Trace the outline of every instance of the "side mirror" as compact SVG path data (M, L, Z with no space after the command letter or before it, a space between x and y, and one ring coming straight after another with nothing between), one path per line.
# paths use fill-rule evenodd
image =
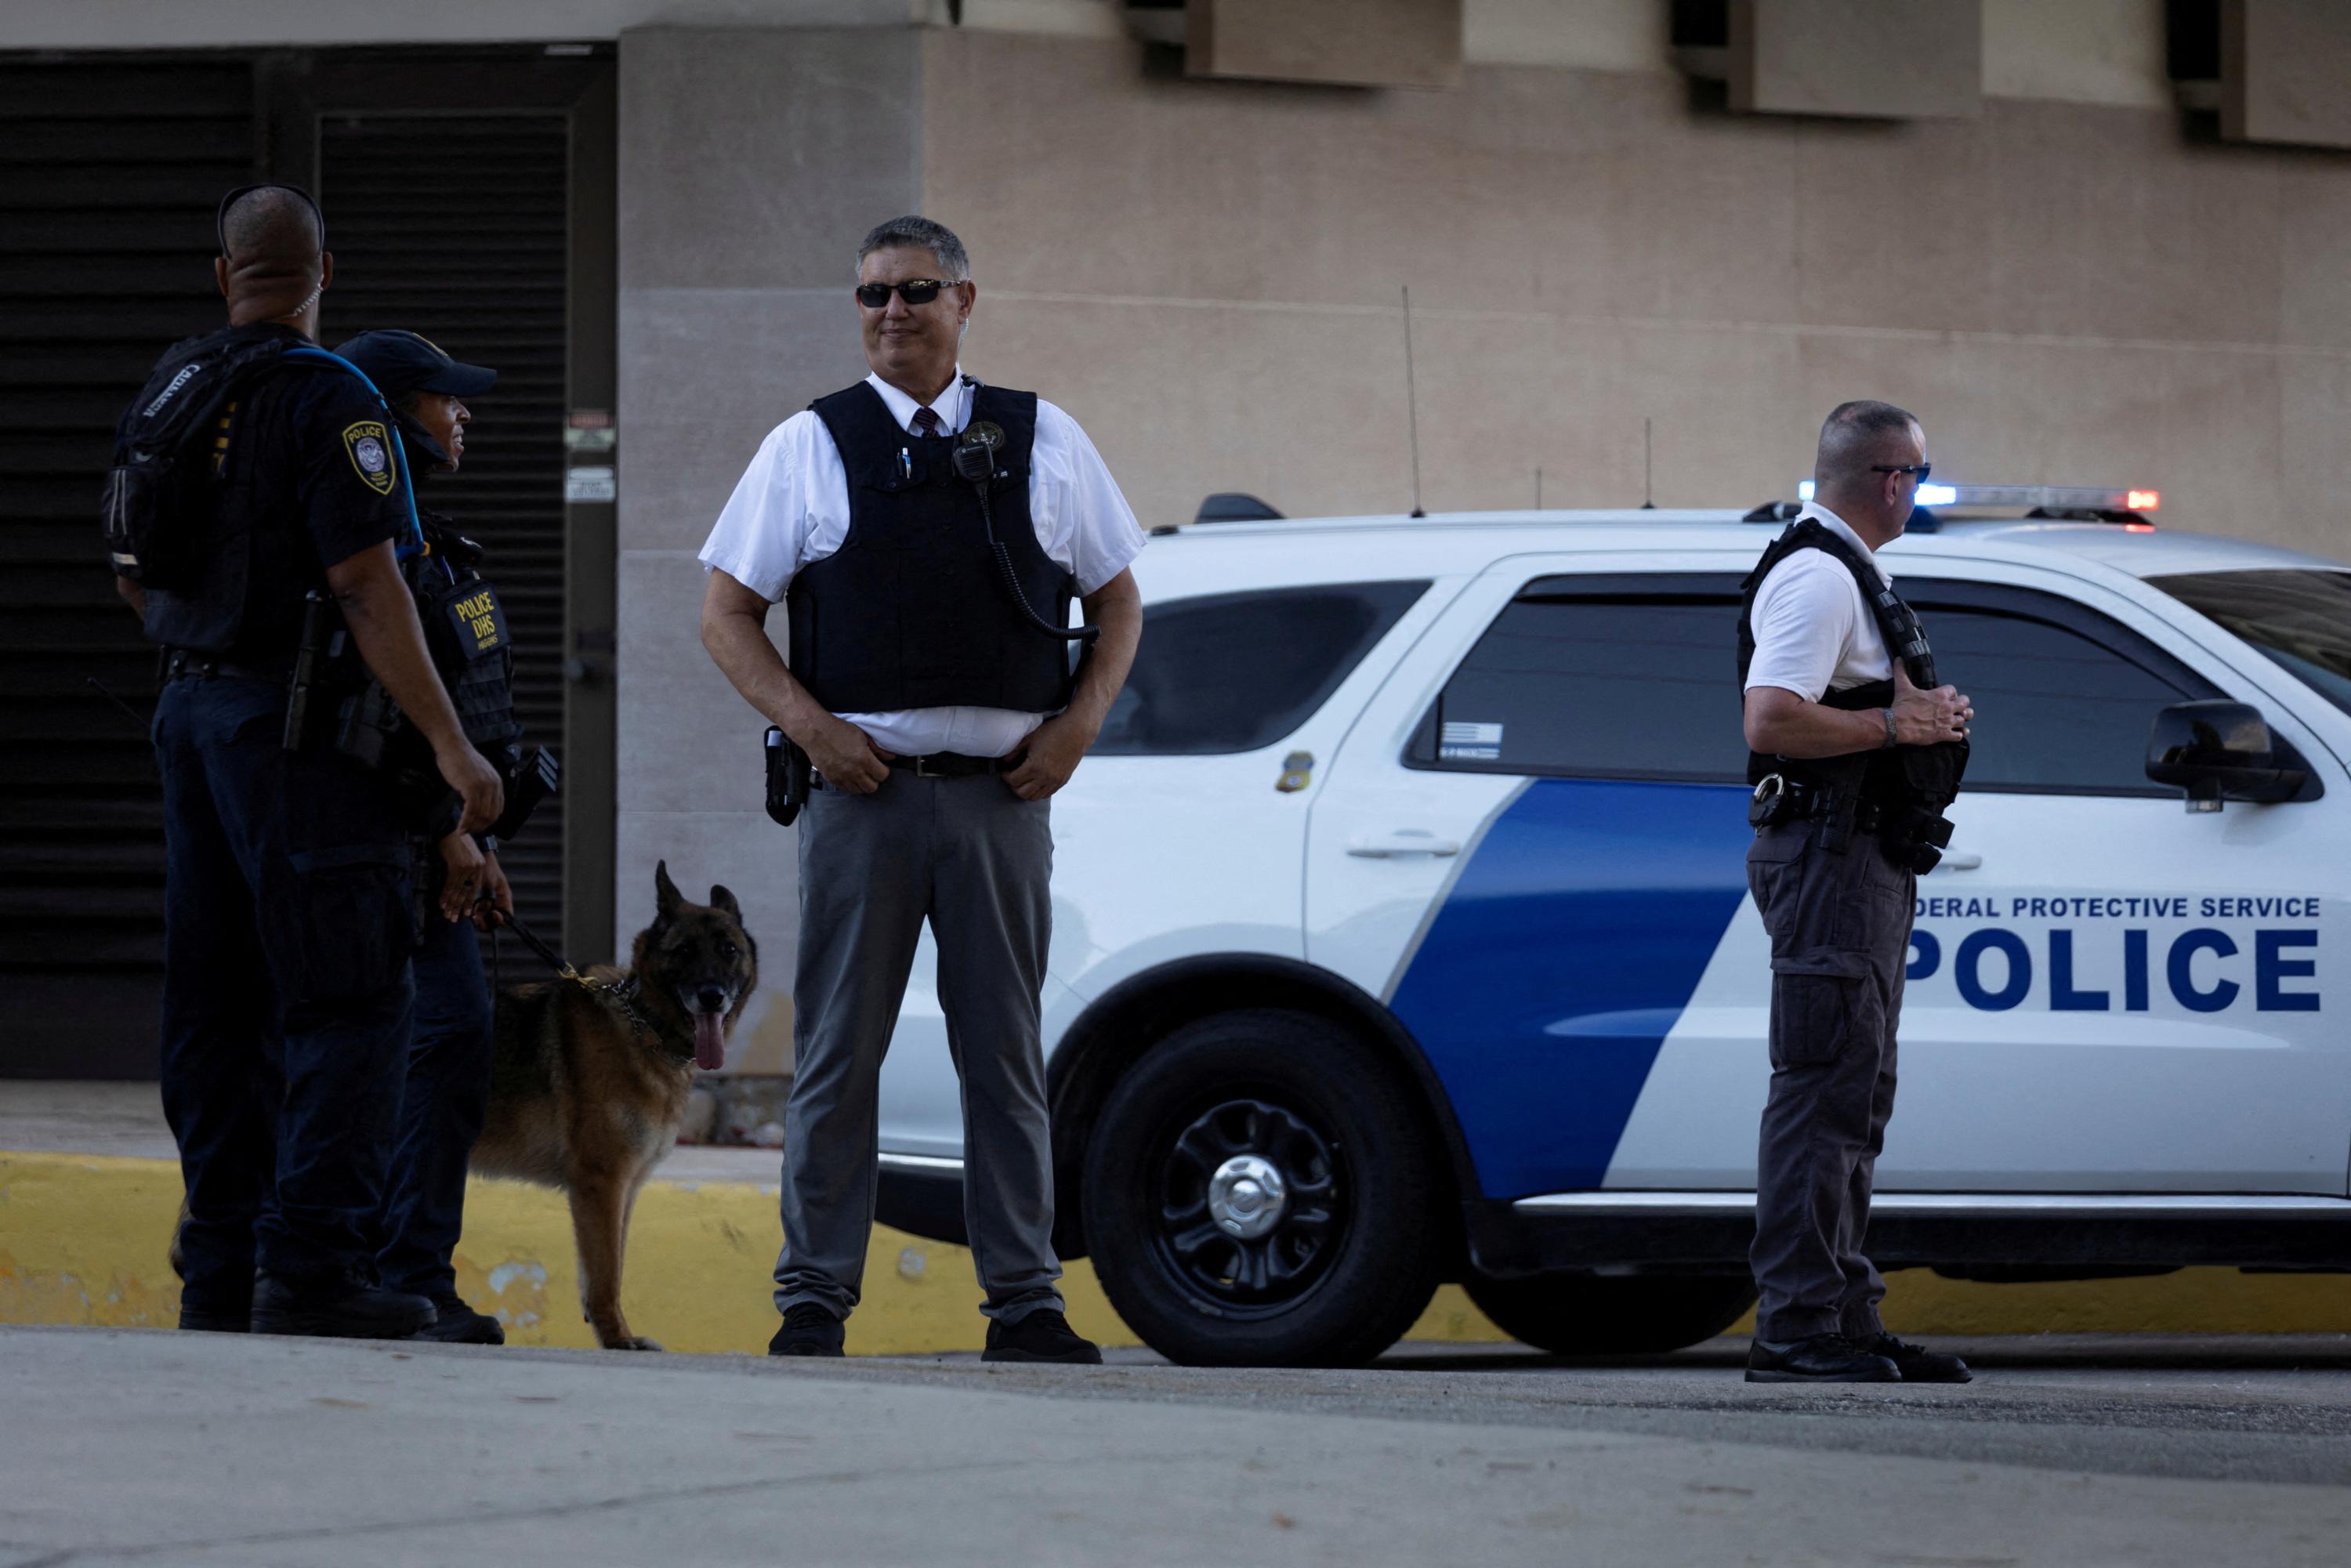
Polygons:
M2155 782L2185 789L2190 812L2220 811L2224 798L2272 804L2294 799L2307 779L2304 768L2280 765L2274 743L2261 712L2249 705L2225 700L2204 700L2170 705L2158 711L2150 730L2146 766L2147 776Z

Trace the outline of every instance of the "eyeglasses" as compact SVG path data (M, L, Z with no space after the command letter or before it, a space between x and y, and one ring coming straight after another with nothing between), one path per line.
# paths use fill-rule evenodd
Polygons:
M880 309L885 308L893 290L910 306L923 306L933 302L943 289L955 287L952 281L936 279L908 279L894 284L880 283L856 285L854 292L859 303L866 308Z
M1922 485L1928 481L1933 466L1929 462L1917 465L1873 465L1872 471L1887 474L1908 474L1915 475L1917 482Z

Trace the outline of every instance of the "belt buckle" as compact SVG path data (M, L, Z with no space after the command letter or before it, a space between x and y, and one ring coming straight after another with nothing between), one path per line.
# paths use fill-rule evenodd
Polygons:
M914 758L914 773L918 778L940 778L946 776L944 772L932 766L933 758L929 754Z

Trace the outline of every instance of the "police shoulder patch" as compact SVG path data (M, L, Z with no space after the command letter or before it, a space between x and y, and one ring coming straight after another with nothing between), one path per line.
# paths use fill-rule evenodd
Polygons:
M388 431L382 423L371 420L355 422L343 429L341 438L353 467L363 482L381 495L391 495L394 486Z

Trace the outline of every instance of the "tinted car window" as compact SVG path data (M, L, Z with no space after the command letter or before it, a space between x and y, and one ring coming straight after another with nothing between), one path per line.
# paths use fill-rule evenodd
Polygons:
M2332 570L2283 569L2226 571L2158 577L2148 580L2247 642L2338 707L2351 713L2351 573Z
M2148 731L2158 709L2173 703L2212 695L2201 683L2168 677L2108 644L2133 645L2139 640L2117 627L2100 638L2032 616L1937 602L1931 585L1909 593L1929 636L1940 677L1968 695L1979 710L1963 789L2161 795L2176 793L2150 783L2144 772Z
M1416 736L1407 762L1444 769L1586 777L1643 778L1733 782L1743 779L1745 760L1735 682L1738 601L1730 594L1660 591L1635 595L1593 595L1536 583L1504 610L1455 673Z
M1274 743L1305 722L1430 584L1418 580L1322 585L1219 594L1165 601L1148 607L1135 664L1092 749L1093 755L1199 755L1245 752Z

